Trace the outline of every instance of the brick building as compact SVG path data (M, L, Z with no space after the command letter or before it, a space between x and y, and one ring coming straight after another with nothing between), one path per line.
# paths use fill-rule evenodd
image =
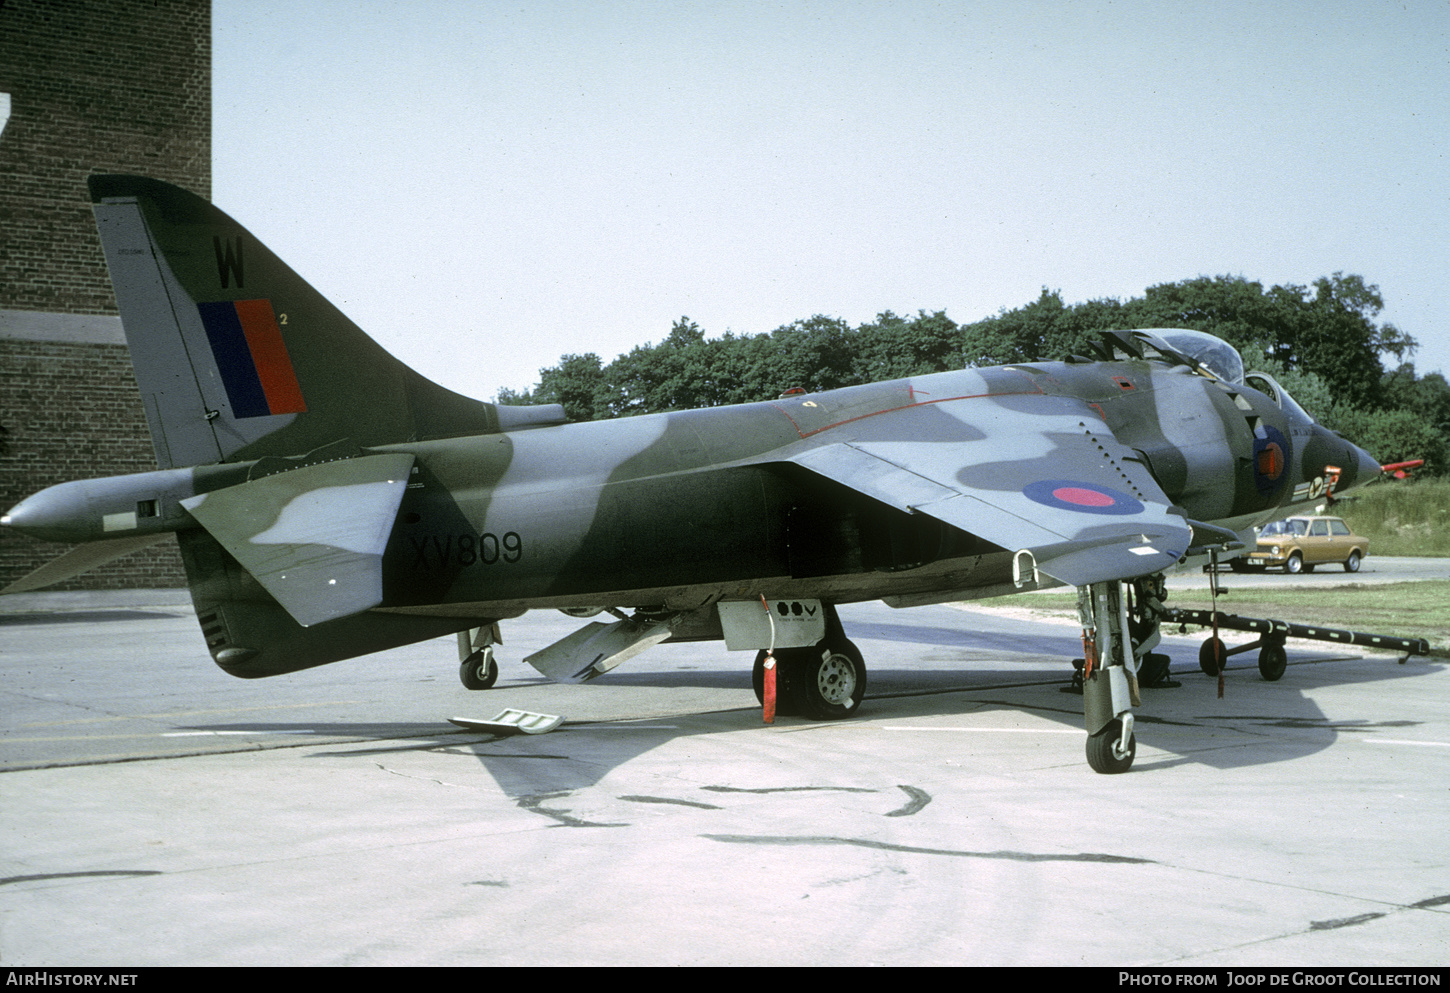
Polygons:
M0 5L0 116L9 108L0 136L0 428L0 509L39 489L65 480L151 470L157 466L84 183L95 172L141 173L183 186L209 199L211 182L211 0L5 0ZM66 589L178 586L185 582L173 539L56 587ZM64 552L64 547L0 532L0 587Z

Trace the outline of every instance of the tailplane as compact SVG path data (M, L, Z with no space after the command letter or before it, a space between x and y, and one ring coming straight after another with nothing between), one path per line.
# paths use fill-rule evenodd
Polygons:
M121 175L93 175L88 179L96 219L160 467L164 468L302 454L339 443L366 447L426 439L479 434L564 419L560 407L503 408L459 395L430 381L396 360L231 217L196 195L154 179Z

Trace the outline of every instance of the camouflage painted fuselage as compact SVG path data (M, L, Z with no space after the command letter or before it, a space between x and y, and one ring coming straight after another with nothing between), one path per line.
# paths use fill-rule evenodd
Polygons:
M1074 474L1050 437L1032 428L1036 415L1068 409L1102 421L1128 447L1186 517L1238 530L1280 516L1298 485L1322 478L1327 464L1343 468L1347 486L1362 469L1354 447L1251 390L1227 386L1178 367L1135 361L1085 364L1047 363L945 373L735 407L688 411L400 446L418 459L385 560L386 610L441 616L499 617L537 606L693 608L722 597L810 596L842 602L941 591L971 595L973 589L999 590L1010 580L1010 549L929 516L895 508L796 465L791 457L813 447L866 440L906 444L921 438L958 452L962 471L978 487L1017 491L1037 480ZM1010 449L1001 448L1003 418L1020 421ZM1272 439L1281 454L1261 457Z

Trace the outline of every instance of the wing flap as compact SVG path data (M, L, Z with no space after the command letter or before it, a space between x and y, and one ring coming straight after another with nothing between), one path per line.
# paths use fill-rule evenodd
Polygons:
M298 623L305 627L362 612L383 603L382 557L393 528L414 461L410 454L387 454L342 460L279 473L181 501L194 518L246 568Z

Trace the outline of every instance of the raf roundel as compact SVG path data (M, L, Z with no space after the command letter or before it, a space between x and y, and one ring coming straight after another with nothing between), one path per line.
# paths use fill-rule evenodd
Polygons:
M1144 510L1143 504L1132 496L1117 490L1087 481L1058 479L1036 481L1023 489L1024 495L1035 502L1052 508L1094 514L1121 516L1137 514Z

